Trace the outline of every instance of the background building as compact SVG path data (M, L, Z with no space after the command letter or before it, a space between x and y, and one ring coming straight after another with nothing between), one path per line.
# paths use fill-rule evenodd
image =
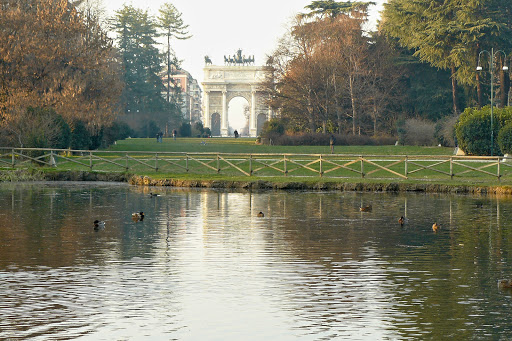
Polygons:
M175 86L180 88L181 96L180 102L181 106L182 117L191 123L194 123L198 121L202 121L202 109L201 105L202 99L202 91L197 80L192 77L190 73L184 70L174 70L172 76L173 81ZM165 75L163 78L165 84Z

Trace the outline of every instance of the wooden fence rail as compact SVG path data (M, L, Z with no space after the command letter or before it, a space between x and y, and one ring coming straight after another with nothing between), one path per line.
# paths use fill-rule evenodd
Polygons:
M144 173L151 172L168 173L221 174L229 176L259 176L263 177L278 176L327 177L394 178L404 179L415 178L451 178L458 177L493 178L499 181L504 177L512 177L512 161L502 157L455 156L368 155L322 154L247 154L225 153L181 153L177 152L101 151L24 148L0 148L0 168L8 169L33 167L35 165L66 170L79 170Z

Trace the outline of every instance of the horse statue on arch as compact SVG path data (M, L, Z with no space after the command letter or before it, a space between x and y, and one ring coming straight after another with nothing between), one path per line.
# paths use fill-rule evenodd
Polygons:
M205 65L212 65L212 62L209 56L207 54L204 58L205 62Z

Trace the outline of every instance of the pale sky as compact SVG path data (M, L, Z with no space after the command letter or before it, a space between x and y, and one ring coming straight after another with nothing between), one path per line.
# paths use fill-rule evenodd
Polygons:
M184 22L189 25L189 31L193 36L187 40L175 40L171 42L178 58L183 61L182 68L188 71L201 84L204 78L203 71L205 54L209 56L214 65L224 65L224 55L233 55L240 47L245 55L255 55L255 65L263 65L266 60L266 56L271 54L277 46L278 41L285 33L295 14L307 12L304 7L310 4L313 0L214 0L210 1L178 0L131 0L103 0L104 5L110 16L126 3L141 9L148 9L151 14L158 15L158 10L163 3L170 2L181 12ZM232 115L231 104L228 113L230 126L240 131L246 123L241 112L243 103L233 103L235 114ZM386 0L373 0L377 5L371 7L369 22L376 23L379 17L379 12Z
M204 55L210 56L214 65L224 65L223 56L236 54L237 49L242 48L244 55L255 55L256 65L263 65L266 60L265 56L271 54L276 47L278 40L284 33L294 15L306 11L304 7L312 2L312 0L214 0L210 1L178 0L155 0L139 1L105 0L104 4L110 15L121 8L124 3L131 4L135 7L143 9L148 9L151 14L158 15L158 9L163 3L170 2L181 12L185 23L189 25L189 32L194 36L187 40L175 40L171 43L179 59L183 60L182 67L191 73L199 82L203 82ZM375 22L385 0L372 0L378 4L372 7L371 21Z

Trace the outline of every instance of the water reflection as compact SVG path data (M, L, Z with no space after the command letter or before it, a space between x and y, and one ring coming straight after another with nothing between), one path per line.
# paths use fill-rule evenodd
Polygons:
M277 339L281 340L384 339L495 339L512 337L508 314L512 306L510 292L497 290L497 279L512 277L510 241L512 204L510 198L409 194L309 192L227 192L211 190L159 189L160 197L149 197L149 189L124 185L39 183L0 186L0 328L0 338L66 339L245 340ZM144 222L133 223L130 213L143 210L146 214ZM93 230L94 219L105 220L106 228L99 232ZM441 224L439 232L433 233L431 226L435 220ZM360 212L358 207L370 204L372 212ZM408 217L402 228L396 219ZM256 217L259 211L265 212L265 218Z

